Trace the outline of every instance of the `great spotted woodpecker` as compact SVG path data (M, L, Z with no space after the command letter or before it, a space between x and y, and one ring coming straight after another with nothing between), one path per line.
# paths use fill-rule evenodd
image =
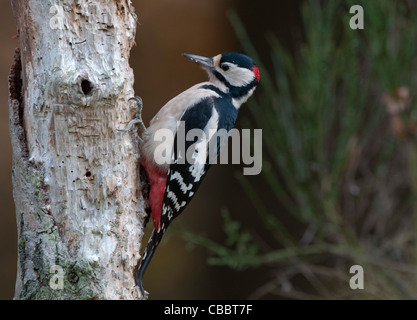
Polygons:
M223 53L210 58L188 54L182 54L187 58L197 63L208 73L209 81L197 84L170 100L156 115L151 121L149 126L142 136L143 140L140 150L141 160L148 176L150 186L149 201L153 219L153 231L146 248L137 275L136 281L143 297L145 293L142 283L143 275L160 241L171 222L183 211L194 195L211 164L209 148L209 144L216 138L217 147L214 155L216 159L227 140L227 134L234 126L239 109L253 93L260 80L259 69L253 60L244 54L236 53ZM162 140L156 137L161 129L170 130L176 138L169 142L171 155L169 162L157 158L161 156L156 152ZM185 135L193 129L201 129L209 139L202 140L197 137L191 141L178 141L179 123L184 123ZM188 162L183 151L179 149L180 144L185 147L185 152L191 152L194 161ZM213 135L213 132L226 132L221 135ZM200 159L202 154L206 159Z

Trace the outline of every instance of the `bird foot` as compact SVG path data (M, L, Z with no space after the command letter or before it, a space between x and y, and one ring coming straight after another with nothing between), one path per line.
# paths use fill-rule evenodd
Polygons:
M125 129L115 129L118 131L123 133L132 130L133 126L135 125L139 125L139 127L142 133L146 133L147 130L143 122L142 117L142 112L143 104L142 99L138 96L129 99L128 101L135 101L138 107L138 117L135 119L131 120L128 124ZM139 136L138 139L141 144L143 141Z

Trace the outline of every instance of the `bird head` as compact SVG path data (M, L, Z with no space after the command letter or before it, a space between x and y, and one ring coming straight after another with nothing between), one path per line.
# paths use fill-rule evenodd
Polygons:
M225 53L219 54L211 58L189 54L182 54L187 58L197 63L206 70L211 81L217 84L220 84L229 90L234 95L239 94L243 96L246 90L248 92L254 89L259 82L260 78L259 70L253 59L241 53L229 52L231 53Z

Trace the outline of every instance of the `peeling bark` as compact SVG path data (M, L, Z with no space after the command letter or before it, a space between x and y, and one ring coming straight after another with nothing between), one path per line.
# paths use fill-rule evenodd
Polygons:
M56 1L13 0L12 4L19 35L19 44L9 78L10 131L13 149L13 170L12 174L18 231L18 268L15 299L134 299L141 298L134 281L134 272L138 263L146 203L142 196L138 162L139 154L136 134L124 134L117 131L138 115L135 103L127 102L133 95L133 73L128 62L136 30L136 16L130 1L103 0L99 1L74 0Z

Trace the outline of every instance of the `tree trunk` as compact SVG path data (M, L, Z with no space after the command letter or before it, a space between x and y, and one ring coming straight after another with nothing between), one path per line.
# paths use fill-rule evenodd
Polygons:
M129 0L104 0L95 2L84 0L11 0L18 31L20 49L17 49L9 80L10 129L13 148L13 182L18 231L18 266L15 299L134 299L141 298L134 280L134 272L138 262L145 214L139 174L137 135L117 132L139 114L134 103L128 101L133 95L133 74L128 62L136 31L136 16Z

